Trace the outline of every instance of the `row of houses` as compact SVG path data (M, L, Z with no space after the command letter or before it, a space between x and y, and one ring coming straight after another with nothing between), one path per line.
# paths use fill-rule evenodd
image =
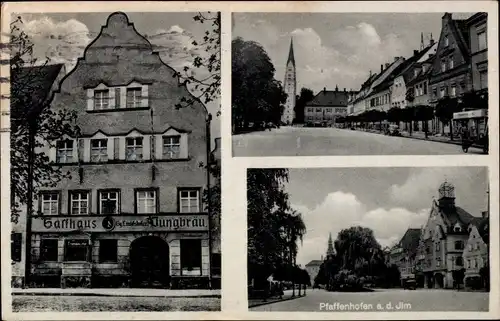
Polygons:
M76 124L80 129L79 137L63 137L52 146L45 144L41 151L47 155L52 163L70 174L54 186L41 188L34 200L32 217L28 217L26 208L12 228L12 286L86 287L109 287L220 288L221 268L220 217L212 214L205 197L217 178L199 164L220 163L220 142L213 148L210 136L210 117L205 106L197 99L187 108L175 108L178 101L195 98L175 76L175 70L165 64L146 38L140 34L124 13L117 12L110 15L98 36L89 44L73 70L66 74L62 65L42 66L37 73L46 97L54 95L50 107L53 111L68 110L76 113ZM29 72L28 67L18 73Z
M481 216L474 216L455 204L454 186L445 181L439 188L439 199L432 201L430 214L425 225L421 228L409 228L399 242L390 249L388 257L389 264L394 264L399 268L402 287L409 280L415 280L418 287L431 288L456 288L458 284L463 284L468 288L483 288L488 286L487 270L489 266L489 211L484 211Z
M380 72L376 73L371 72L368 78L361 86L360 91L352 95L347 107L347 115L358 115L369 110L387 111L394 107L403 108L422 105L435 107L440 100L448 97L452 98L461 97L466 93L473 91L483 97L487 97L488 84L487 31L487 13L477 13L467 19L454 19L451 13L445 13L442 18L442 26L439 38L436 42L432 36L428 44L424 43L422 34L420 50L414 50L412 57L394 57L393 61L380 66ZM443 125L436 118L428 123L429 130L436 133L444 131ZM414 130L418 130L423 127L416 122ZM476 109L476 106L466 106L466 109ZM477 126L484 126L484 123Z

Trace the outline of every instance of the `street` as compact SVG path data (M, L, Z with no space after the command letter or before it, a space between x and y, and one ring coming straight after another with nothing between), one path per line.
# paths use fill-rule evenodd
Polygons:
M389 136L357 130L330 128L284 127L270 131L253 132L239 135L233 135L232 140L233 156L305 156L338 155L433 155L464 154L460 145L420 140L410 138ZM482 150L470 147L468 154L482 154Z
M26 295L13 295L12 312L91 312L114 311L126 312L145 311L151 312L166 311L220 311L221 307L220 298L214 297L115 297L93 296L48 296Z
M249 309L253 311L313 311L318 312L322 311L331 312L396 311L400 312L405 311L488 311L489 299L489 293L483 292L470 292L449 290L421 289L413 290L391 289L382 289L371 292L359 292L355 293L339 292L330 292L323 290L316 289L314 290L307 290L307 295L303 297L271 304L263 305Z

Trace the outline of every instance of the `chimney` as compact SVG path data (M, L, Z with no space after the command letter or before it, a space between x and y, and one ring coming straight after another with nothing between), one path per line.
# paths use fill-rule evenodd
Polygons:
M415 57L419 52L419 50L414 50L413 53Z
M343 91L346 92L346 88L344 87Z
M338 92L338 85L336 85L335 91Z
M482 211L482 218L487 218L488 216L488 211Z
M394 56L394 61L396 61L401 57L396 56L395 58Z
M323 92L326 93L326 87L324 87Z
M321 261L323 261L323 255L321 255Z
M390 63L386 63L385 66L386 70L390 65Z
M380 70L382 72L384 68L382 63L380 66L381 67Z
M433 45L435 42L434 38L433 40L432 32L430 35L430 45Z

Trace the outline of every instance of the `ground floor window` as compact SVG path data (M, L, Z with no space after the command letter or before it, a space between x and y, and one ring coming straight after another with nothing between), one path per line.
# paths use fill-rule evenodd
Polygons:
M111 262L117 262L117 240L115 239L103 239L99 241L99 261L100 263Z
M15 262L19 262L21 261L22 253L22 234L20 233L11 233L11 260Z
M40 243L40 260L43 261L53 261L57 262L58 260L58 239L42 239Z
M88 257L90 245L89 240L85 239L76 239L72 240L65 240L65 261L88 261Z
M201 276L201 240L193 239L187 239L183 240L180 240L181 268L181 274L185 276Z

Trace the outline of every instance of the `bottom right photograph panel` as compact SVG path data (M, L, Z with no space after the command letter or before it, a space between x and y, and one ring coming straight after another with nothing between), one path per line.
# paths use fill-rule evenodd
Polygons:
M250 168L247 172L248 264L248 302L250 311L372 312L377 311L488 311L490 279L489 250L489 187L487 167L366 167L336 168Z

